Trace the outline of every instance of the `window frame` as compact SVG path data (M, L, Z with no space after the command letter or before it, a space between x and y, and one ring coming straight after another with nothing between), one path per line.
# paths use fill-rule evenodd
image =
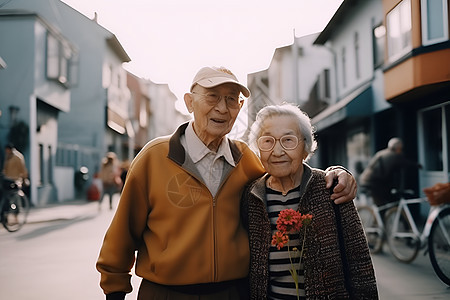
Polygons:
M347 54L346 47L342 47L341 54L342 72L342 87L345 88L347 87L347 74L346 70L347 66Z
M410 52L412 49L412 11L411 0L401 0L386 16L386 30L388 62L393 62L399 59ZM402 33L402 23L405 19L405 17L409 19L409 30ZM393 30L393 27L399 31L399 38L395 39L391 38ZM409 4L409 16L403 13L408 7L403 7ZM404 41L405 37L408 40L407 44L403 46ZM399 49L395 49L398 43L400 45ZM396 23L397 28L394 27L394 20ZM397 15L399 16L395 19L392 18ZM393 43L397 40L397 44Z
M354 42L355 60L355 75L357 79L360 79L361 77L360 55L360 41L359 34L356 30L354 33Z
M429 29L428 24L428 15L429 17L428 9L428 5L427 5L430 0L421 0L421 18L422 40L422 45L426 46L446 41L449 37L448 26L448 0L440 0L442 5L441 7L442 17L443 36L438 38L429 38L428 29Z
M384 64L385 52L386 31L386 27L380 22L380 23L374 25L372 29L373 52L373 59L374 69L378 68Z
M47 31L46 40L46 44L45 59L46 67L45 74L46 78L52 80L56 81L60 83L66 87L70 87L72 82L71 83L72 77L76 77L76 74L72 73L77 69L74 65L74 58L76 58L76 54L67 42L63 41L57 36L53 34L49 31Z

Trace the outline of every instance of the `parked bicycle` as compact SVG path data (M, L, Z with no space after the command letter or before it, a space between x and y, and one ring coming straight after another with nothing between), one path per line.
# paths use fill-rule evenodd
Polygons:
M371 196L365 193L360 194L359 198L360 202L357 207L363 226L365 230L366 236L370 251L373 254L379 253L382 249L385 241L386 241L386 234L385 225L382 217L382 213L384 215L387 210L398 205L398 202L393 202L378 206L373 203L372 202Z
M426 223L422 231L419 230L410 210L410 205L429 201L426 197L406 199L410 193L396 191L400 198L398 201L378 207L375 205L363 205L358 208L363 225L365 229L368 241L373 253L380 251L385 240L387 241L390 250L396 259L405 263L409 263L413 261L421 249L424 249L424 256L429 252L429 257L434 270L437 275L445 284L450 285L450 204L445 203L438 205L434 205L430 206ZM384 219L380 216L380 211L385 211Z
M26 222L30 207L29 199L25 194L22 189L22 180L13 181L3 178L2 179L1 189L0 210L0 219L2 224L8 232L14 232L20 229Z

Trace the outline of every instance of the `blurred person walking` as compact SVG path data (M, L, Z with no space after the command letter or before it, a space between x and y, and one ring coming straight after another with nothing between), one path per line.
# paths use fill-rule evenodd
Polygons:
M114 152L108 152L102 160L102 164L100 172L100 178L102 182L103 187L99 202L99 211L100 209L105 195L108 195L109 199L109 207L111 211L112 209L113 195L120 192L122 187L121 171L117 157Z

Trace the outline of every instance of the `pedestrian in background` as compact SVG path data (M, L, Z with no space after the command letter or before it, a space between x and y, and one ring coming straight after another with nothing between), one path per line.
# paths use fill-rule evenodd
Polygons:
M27 195L29 195L29 189L30 183L28 177L28 171L25 164L25 160L23 154L15 148L14 144L8 142L5 146L5 155L2 172L0 180L0 184L2 185L0 189L0 198L3 194L3 190L8 190L12 182L18 181L22 184L22 188Z
M101 196L99 202L99 209L101 209L102 202L105 195L108 195L109 199L109 207L111 211L112 209L113 195L120 192L122 187L121 172L118 160L116 154L113 152L108 152L104 158L102 159L102 163L100 173L100 179L101 177L103 187Z
M360 176L360 185L369 192L372 197L375 204L379 206L396 200L394 196L391 192L392 188L403 189L403 173L408 168L413 168L415 169L423 167L419 164L406 158L403 153L403 143L400 138L394 137L389 140L387 148L384 149L377 152L371 160Z
M171 136L161 137L152 140L142 149L131 163L116 213L106 233L97 263L97 268L101 274L100 285L108 299L124 299L126 293L131 293L130 272L134 264L136 274L143 278L139 290L138 299L182 299L225 300L247 299L248 290L249 250L248 237L240 219L240 199L245 185L262 175L264 171L259 159L244 142L229 139L225 135L230 132L244 101L240 94L249 98L250 92L229 69L204 67L196 74L189 92L183 96L188 111L194 115L193 120L180 126ZM355 178L342 169L334 168L328 172L327 183L330 188L335 177L340 179L332 198L339 202L351 201L356 194Z
M312 155L317 146L309 117L294 105L289 104L267 106L259 111L249 133L249 145L257 152L267 173L250 184L243 195L242 210L244 224L249 232L250 254L250 269L249 273L250 291L250 298L255 300L274 299L378 299L375 275L364 231L355 206L353 202L342 204L336 209L342 222L338 226L334 205L329 199L331 191L325 185L325 172L310 167L306 162ZM288 240L283 240L287 233L277 234L277 225L284 209L290 209L310 218L309 224L303 224L306 228L290 233ZM347 260L341 259L344 254Z
M22 181L28 178L28 171L25 164L25 160L23 154L15 148L15 147L12 143L8 143L5 147L5 158L2 173L7 180L14 181L18 180Z

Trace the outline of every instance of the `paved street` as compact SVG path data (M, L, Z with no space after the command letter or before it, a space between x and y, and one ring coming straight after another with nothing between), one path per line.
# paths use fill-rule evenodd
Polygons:
M411 300L428 299L450 299L450 288L440 281L435 274L428 257L423 255L423 251L421 251L416 259L410 264L399 263L389 252L389 248L385 245L383 253L374 255L372 257L374 263L380 299L384 299L388 300L395 299L407 299Z
M43 209L34 209L29 218L30 224L26 224L19 232L9 233L0 227L0 299L11 300L19 300L104 299L103 293L99 287L99 274L94 267L104 234L114 213L108 209L108 203L104 202L101 213L98 209L98 203L77 202ZM129 299L136 299L135 293ZM139 284L136 279L135 287Z
M0 227L0 283L1 299L18 300L105 299L98 285L99 275L95 268L95 263L104 233L113 215L113 211L108 210L108 203L104 202L102 210L98 212L98 204L81 201L78 201L46 208L33 209L29 219L30 223L16 233L9 233ZM450 288L441 283L432 270L428 257L421 255L411 264L403 264L396 261L386 248L383 254L373 256L379 289L380 299L450 299ZM126 298L136 300L136 290ZM137 288L140 281L134 276L133 285Z

